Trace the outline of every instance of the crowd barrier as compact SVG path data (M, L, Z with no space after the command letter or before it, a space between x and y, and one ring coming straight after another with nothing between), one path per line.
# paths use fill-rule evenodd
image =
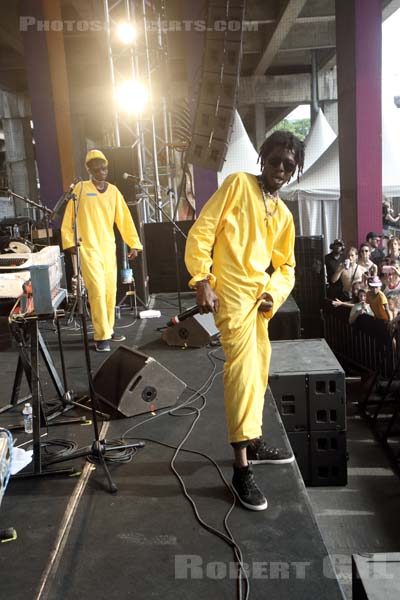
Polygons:
M351 326L348 321L351 307L341 306L335 308L327 299L322 310L324 325L324 335L330 347L338 357L343 359L362 370L374 371L384 378L390 377L393 372L399 358L399 342L398 327L394 328L392 323L365 315L360 315Z

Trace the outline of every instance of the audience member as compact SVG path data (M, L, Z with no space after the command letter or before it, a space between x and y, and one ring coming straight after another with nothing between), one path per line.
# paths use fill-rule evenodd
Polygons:
M388 308L391 314L391 320L395 319L397 317L399 310L398 301L399 303L399 296L397 295L387 296L388 304Z
M362 283L365 288L368 284L368 278L373 276L378 275L378 268L376 264L370 259L371 249L368 243L362 243L359 250L358 265L361 270L362 274Z
M373 276L368 279L368 286L369 290L366 297L367 302L370 306L376 318L384 320L391 320L391 315L387 303L387 299L385 295L381 290L382 284L381 280L377 276Z
M371 249L370 258L377 266L384 259L385 255L383 248L380 248L381 236L377 233L373 232L369 232L366 237L366 241L369 245Z
M391 207L390 202L384 201L382 205L383 213L382 217L383 219L383 229L388 230L391 228L398 228L398 223L400 219L400 215L394 216L394 212Z
M345 248L343 241L336 238L330 246L331 252L325 255L325 262L327 281L328 285L327 290L327 297L330 299L335 299L342 295L342 284L340 280L332 283L332 277L339 268L343 260L343 255Z
M342 285L342 291L338 299L341 300L350 300L353 283L362 281L363 270L357 265L358 253L356 247L350 247L346 255L346 259L341 263L336 271L332 276L332 282L335 283L340 280Z
M382 268L384 275L384 282L385 286L384 288L384 292L387 298L389 298L389 296L400 295L400 271L396 265L386 265Z
M367 302L367 291L363 288L358 289L358 299L357 303L352 306L349 317L349 322L350 324L354 323L357 318L362 314L366 314L373 317L374 314L370 306Z
M395 260L399 260L400 258L400 243L398 238L392 238L388 240L387 251L387 257L390 261Z
M352 294L351 299L343 301L339 299L336 298L336 299L332 301L332 305L336 308L340 306L346 306L351 307L356 303L358 302L358 294L359 290L361 287L361 281L357 281L353 283L352 288Z

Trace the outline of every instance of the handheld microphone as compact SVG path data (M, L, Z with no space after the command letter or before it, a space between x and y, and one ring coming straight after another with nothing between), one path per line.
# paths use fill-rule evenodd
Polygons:
M126 180L126 179L131 178L137 180L141 179L140 178L131 174L130 174L126 172L124 172L122 176L122 178Z
M188 318L197 314L200 312L200 307L196 305L171 318L168 322L167 325L169 327L174 326Z

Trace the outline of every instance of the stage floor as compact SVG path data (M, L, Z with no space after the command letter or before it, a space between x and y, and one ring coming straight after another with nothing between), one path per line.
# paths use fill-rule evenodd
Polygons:
M126 344L152 356L188 385L181 401L195 395L189 407L172 414L140 416L104 422L101 434L107 439L144 440L146 445L129 462L110 465L111 476L118 487L118 494L108 494L103 468L78 460L73 463L83 471L80 477L64 476L11 480L0 509L0 528L15 526L19 539L0 546L1 596L15 600L30 598L74 600L78 598L94 599L131 598L139 599L236 598L238 584L233 543L240 547L250 583L250 598L309 600L313 598L340 599L343 594L332 570L331 563L313 514L309 498L296 464L276 466L266 465L255 467L258 482L268 497L269 509L257 514L236 505L230 488L232 453L226 439L222 383L223 353L220 347L193 349L170 348L163 343L157 330L177 311L170 297L160 296L153 302L162 312L162 319L135 321L127 311L118 325L127 336ZM81 339L76 331L62 330L70 385L78 392L87 391ZM81 446L91 444L93 436L92 426L70 425L49 428L46 440L63 439ZM265 410L264 433L270 444L281 446L288 442L272 397L268 395ZM1 406L9 402L16 362L16 351L11 349L0 353L0 366L2 373ZM175 465L198 512L184 495L182 486L171 469L171 461L179 445L183 447L176 458ZM56 334L41 328L52 353L56 348ZM0 415L0 426L6 426L17 419L11 411ZM52 397L52 387L43 373L42 385L46 399ZM91 352L94 370L107 357ZM17 432L18 443L25 441L25 434ZM219 466L226 481L222 479L215 463ZM194 301L186 295L186 306Z

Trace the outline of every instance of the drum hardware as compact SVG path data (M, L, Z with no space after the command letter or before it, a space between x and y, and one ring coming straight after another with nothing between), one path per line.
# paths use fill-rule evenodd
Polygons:
M35 251L35 247L33 243L26 239L22 237L16 238L11 238L5 247L3 248L2 253L15 253L20 254L31 253Z
M47 245L50 245L49 222L49 218L52 216L53 211L42 204L37 203L25 196L25 197L15 193L10 189L8 189L8 193L10 197L16 198L37 209L43 214L45 225L47 241Z

